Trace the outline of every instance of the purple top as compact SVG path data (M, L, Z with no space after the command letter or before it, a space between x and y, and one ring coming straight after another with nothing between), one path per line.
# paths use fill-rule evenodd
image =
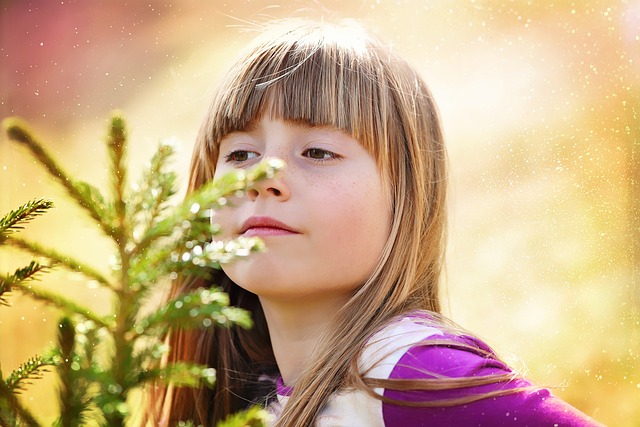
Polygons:
M330 399L317 421L317 426L330 426L369 427L374 426L397 427L422 426L550 426L596 426L601 425L553 395L547 389L534 387L524 379L516 378L510 381L498 382L486 385L435 391L375 389L377 393L387 398L410 402L436 402L519 388L524 390L501 396L489 397L470 403L437 407L413 407L383 402L360 390L342 390ZM365 377L389 379L423 379L449 377L456 378L511 374L511 369L498 359L485 343L474 337L447 334L436 328L420 314L414 314L397 320L373 336L366 345L360 363L360 367ZM285 404L293 389L283 385L281 379L277 383L278 404L271 406L272 412L277 416L280 406Z

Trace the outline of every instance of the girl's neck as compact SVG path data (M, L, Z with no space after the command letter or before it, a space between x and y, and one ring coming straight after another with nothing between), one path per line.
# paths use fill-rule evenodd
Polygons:
M274 353L279 370L285 385L294 387L297 379L309 363L320 338L333 318L349 297L342 295L331 295L329 296L316 296L304 300L296 299L284 301L260 297L261 302L266 318Z

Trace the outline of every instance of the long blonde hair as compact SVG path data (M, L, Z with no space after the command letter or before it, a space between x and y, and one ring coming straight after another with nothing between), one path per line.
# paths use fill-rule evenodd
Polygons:
M363 387L364 382L354 363L369 336L392 318L407 311L419 309L440 313L439 284L444 255L446 220L446 154L437 110L427 86L411 67L380 42L352 23L331 24L303 22L290 24L262 36L228 72L200 130L192 157L189 190L194 190L214 177L220 139L230 132L244 129L264 114L281 119L337 127L357 139L375 158L391 195L391 231L377 266L369 279L359 287L335 316L320 341L315 357L298 381L278 422L282 426L310 426L327 400L336 390L346 387ZM171 402L171 420L190 419L209 425L261 398L260 375L278 374L265 320L258 298L235 284L221 271L214 271L212 285L221 286L230 294L232 303L253 311L255 327L249 331L234 329L192 333L176 330L169 337L172 360L188 360L211 365L217 369L217 384L214 391L175 389ZM199 281L183 278L173 289L172 296L202 285Z

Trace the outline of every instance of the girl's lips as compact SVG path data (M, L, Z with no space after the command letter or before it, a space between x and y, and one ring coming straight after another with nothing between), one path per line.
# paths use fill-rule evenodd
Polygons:
M287 235L298 234L285 229L268 227L255 227L247 230L242 235L246 237L259 237L274 236Z
M299 231L277 220L267 216L252 216L245 221L240 229L239 234L247 237L262 236L276 236L283 235L300 234Z

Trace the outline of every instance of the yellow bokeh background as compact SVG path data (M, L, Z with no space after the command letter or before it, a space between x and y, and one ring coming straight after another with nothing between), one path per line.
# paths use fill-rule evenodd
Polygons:
M0 117L16 115L28 120L68 171L104 190L107 176L103 139L110 110L121 109L128 119L130 140L129 161L133 178L138 175L160 140L174 139L180 151L174 164L184 187L192 143L220 77L233 58L269 19L294 17L357 18L420 70L439 104L450 154L451 200L446 299L447 315L489 342L537 383L554 387L555 393L605 424L615 426L640 426L640 157L640 0L556 1L552 2L471 0L451 1L386 0L322 1L210 0L105 2L4 0L0 2ZM51 197L57 208L29 225L23 236L72 255L108 273L111 248L85 214L70 204L61 190L22 149L0 137L0 213L5 213L35 197ZM5 373L54 342L59 313L14 292L10 298L13 307L0 307L0 363ZM111 303L109 295L71 274L59 271L43 276L39 285L55 289L106 314ZM55 377L50 373L23 392L23 398L42 420L55 419ZM30 257L5 248L0 251L0 271L6 273L26 263Z

